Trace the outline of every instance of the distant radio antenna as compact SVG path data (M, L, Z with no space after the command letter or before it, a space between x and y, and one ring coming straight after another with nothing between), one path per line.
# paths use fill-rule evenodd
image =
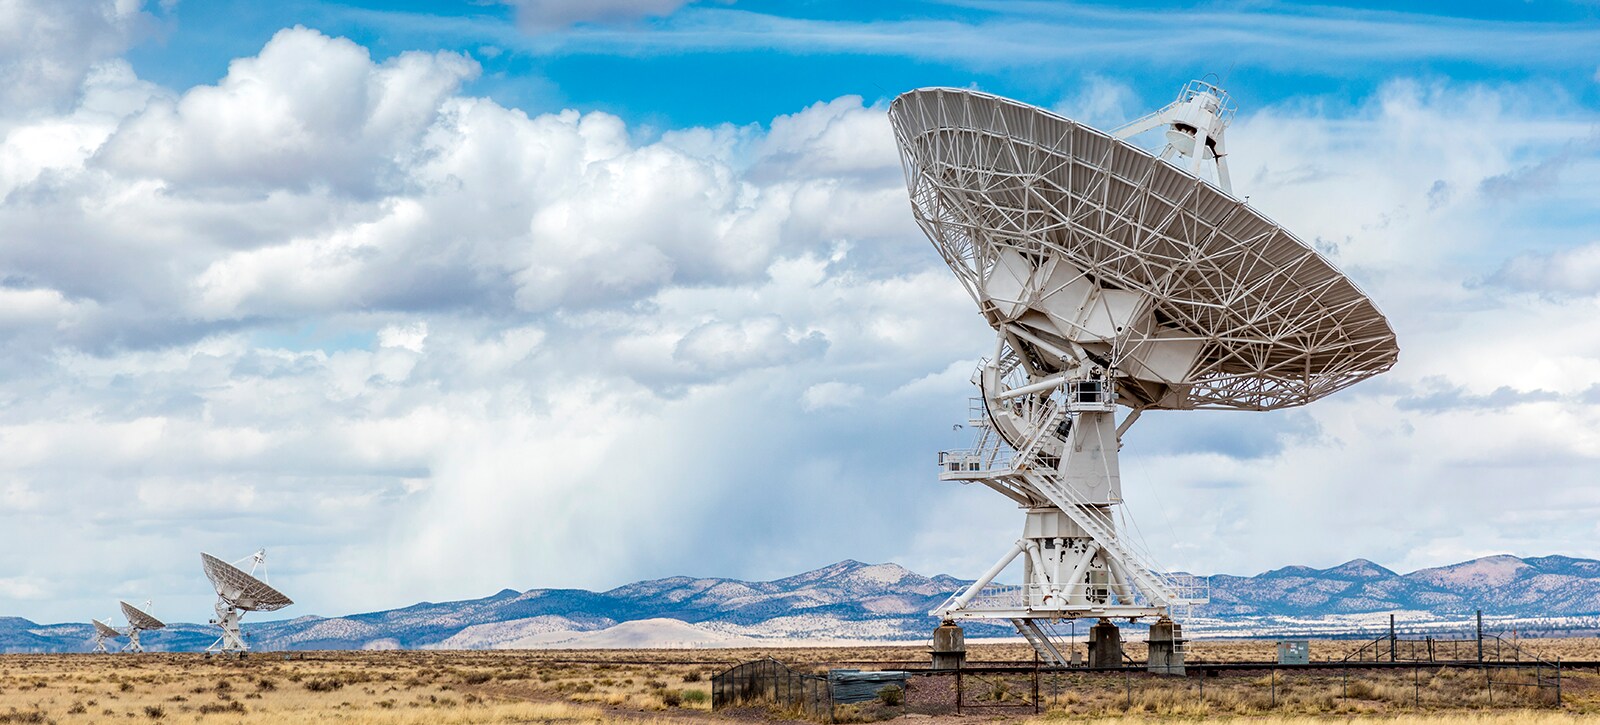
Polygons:
M129 625L127 635L129 642L122 650L131 652L139 653L144 651L140 641L140 632L149 631L164 629L165 623L148 613L152 602L146 601L144 610L137 608L125 601L119 601L119 605L124 616Z
M219 600L215 605L216 618L210 621L223 631L217 641L207 648L207 652L242 653L249 649L243 638L239 625L243 613L253 611L271 612L293 604L292 600L265 582L265 549L238 561L251 560L251 569L247 572L208 553L201 553L204 572L213 584ZM254 575L259 568L263 574L260 579Z
M98 619L90 619L95 631L93 636L94 652L99 653L108 653L106 641L119 639L124 636L120 631Z

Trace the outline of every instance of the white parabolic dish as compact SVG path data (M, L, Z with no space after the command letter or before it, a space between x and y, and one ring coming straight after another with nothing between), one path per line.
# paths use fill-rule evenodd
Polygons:
M1057 368L1044 349L1072 350L1115 370L1122 404L1141 409L1219 408L1269 410L1305 404L1390 369L1399 355L1394 330L1365 294L1315 250L1237 198L1136 146L1051 112L1010 100L969 90L934 88L907 92L893 101L889 114L901 150L916 218L996 330L1021 331L1013 344L1035 357L1034 369ZM1030 344L1028 334L1049 345Z
M92 619L91 621L98 635L108 638L119 638L124 636L121 632L110 626L98 620Z
M292 600L271 586L238 568L209 554L201 553L204 571L214 586L218 596L239 610L268 612L278 610L293 604Z
M119 601L120 608L129 625L139 630L159 630L166 626L162 621L124 601Z

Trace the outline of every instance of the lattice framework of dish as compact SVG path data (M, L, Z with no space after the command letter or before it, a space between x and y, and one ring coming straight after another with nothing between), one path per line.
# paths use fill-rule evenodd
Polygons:
M234 566L211 555L202 553L204 571L213 584L219 597L241 610L269 612L284 608L294 603L287 596L259 579Z
M1267 410L1303 405L1391 368L1399 349L1390 324L1357 286L1312 248L1243 202L1141 148L1042 109L979 92L953 89L923 89L899 97L889 114L899 140L916 217L996 330L1015 325L1061 347L1077 344L1117 365L1124 402L1133 407L1161 409L1221 408ZM1103 296L1103 320L1054 312L1098 303ZM1054 305L1053 295L1079 296Z
M165 623L146 612L124 601L118 601L125 620L133 627L142 630L158 630L166 627Z

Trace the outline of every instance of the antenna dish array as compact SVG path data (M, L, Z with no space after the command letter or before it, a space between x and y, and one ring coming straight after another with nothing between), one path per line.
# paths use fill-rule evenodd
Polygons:
M238 626L244 612L255 611L270 612L292 605L293 601L265 581L265 549L245 558L252 562L249 573L208 553L201 553L204 572L213 584L218 597L215 607L217 617L210 621L222 630L221 636L206 651L240 653L249 649ZM253 575L258 568L262 570L262 579Z
M1391 368L1399 353L1387 320L1354 284L1309 246L1232 195L1224 136L1235 109L1225 91L1198 80L1187 85L1171 105L1108 134L1041 109L980 92L942 88L914 90L895 99L888 113L901 153L915 218L997 333L992 353L973 378L979 389L966 425L977 434L974 448L940 453L940 479L982 483L1026 510L1024 535L987 573L931 613L942 618L1008 618L1048 663L1067 664L1039 622L1059 618L1158 617L1150 636L1152 670L1161 644L1161 667L1182 669L1181 637L1170 617L1208 599L1205 583L1166 573L1118 528L1113 511L1122 500L1118 456L1122 435L1144 410L1212 409L1271 410L1303 405ZM1112 625L1091 650L1091 665L1120 665L1120 642ZM1122 140L1164 126L1168 143L1158 156ZM991 587L994 578L1020 557L1023 585ZM1203 161L1215 164L1217 186L1199 177ZM1118 404L1132 411L1117 424Z
M125 601L119 601L119 605L124 617L129 624L127 635L130 641L123 650L137 653L144 651L140 642L140 632L145 631L151 631L165 628L165 623L146 612L151 603L146 602L146 611L137 608Z
M250 611L274 611L291 605L293 601L265 581L265 549L246 557L251 563L249 572L206 553L201 553L203 569L219 597L215 606L216 618L210 621L222 630L221 637L206 650L236 653L248 650L238 624L244 613ZM151 602L147 601L142 609L124 601L119 601L119 608L129 624L125 633L102 620L92 619L94 652L106 653L108 649L105 642L126 637L130 641L121 651L144 652L139 636L143 632L164 629L167 625L150 613ZM255 575L258 569L262 572L259 578Z

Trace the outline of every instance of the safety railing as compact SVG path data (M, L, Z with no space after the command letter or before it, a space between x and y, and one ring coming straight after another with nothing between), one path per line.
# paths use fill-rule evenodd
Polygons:
M1053 588L1037 584L1018 585L990 584L982 588L961 610L969 612L1014 612L1023 610L1043 612L1093 609L1104 607L1155 607L1136 587L1106 583L1081 582ZM1163 574L1177 593L1179 604L1209 600L1210 583L1207 579L1184 574ZM941 612L949 610L965 590L953 594L932 611Z
M984 448L957 449L938 452L937 461L941 474L961 474L1002 473L1010 470L1014 452L1001 446L991 446Z

